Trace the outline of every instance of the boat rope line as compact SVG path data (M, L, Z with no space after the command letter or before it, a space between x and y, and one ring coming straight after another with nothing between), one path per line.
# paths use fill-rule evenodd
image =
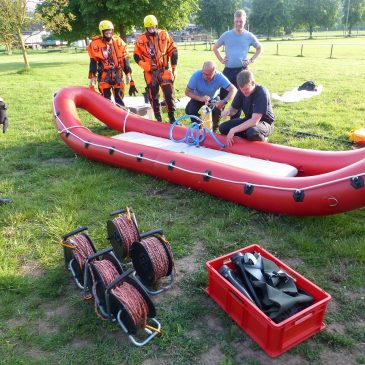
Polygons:
M208 128L202 126L203 121L195 115L186 115L179 118L171 125L170 130L169 137L170 135L170 140L176 143L185 143L189 145L198 146L204 141L207 135L210 135L213 139L221 148L225 148L225 144L221 143L216 137L214 133ZM173 130L176 125L181 121L188 118L190 118L198 120L198 122L192 122L187 128L186 135L182 139L176 140L173 137Z
M255 187L260 188L285 191L298 192L309 190L329 185L348 180L355 181L353 180L363 179L365 172L360 173L321 183L299 188L295 188L253 183L246 181L239 181L215 176L208 170L203 172L199 171L195 171L178 166L177 166L173 160L167 163L143 156L143 152L136 155L120 150L113 146L108 146L95 143L85 140L76 134L70 131L75 126L66 127L65 125L56 113L54 113L55 118L61 123L63 127L62 132L66 134L67 138L69 134L83 142L86 148L90 145L108 150L110 154L116 153L137 159L139 162L143 160L168 167L171 170L175 169L194 175L198 175L203 177L205 181L209 181L210 179L214 179L220 181L243 186L251 189Z
M91 132L92 131L88 128L82 125L77 125L70 127L66 127L60 131L57 132L60 134L61 134L65 132L67 132L72 129L81 128L85 129Z
M130 113L130 111L131 110L127 109L126 114L124 119L123 128L123 132L125 135L126 131L126 125L127 119Z

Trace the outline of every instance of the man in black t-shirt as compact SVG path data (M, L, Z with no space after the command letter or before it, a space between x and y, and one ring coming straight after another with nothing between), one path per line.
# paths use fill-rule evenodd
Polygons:
M229 109L222 112L222 117L234 115L240 110L244 111L245 118L237 118L223 123L218 127L221 134L227 135L226 146L232 146L234 134L252 141L265 141L269 135L273 132L274 128L273 124L275 117L272 108L269 92L265 87L257 84L251 71L243 70L237 76L238 91Z

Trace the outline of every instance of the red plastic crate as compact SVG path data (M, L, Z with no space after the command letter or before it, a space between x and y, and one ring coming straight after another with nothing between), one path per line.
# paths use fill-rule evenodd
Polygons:
M314 284L296 272L258 245L254 244L221 257L208 261L206 264L209 279L206 291L211 298L271 357L276 357L313 335L325 328L323 321L327 305L331 299L330 295ZM296 281L296 285L314 298L314 304L298 313L277 324L273 321L257 307L249 301L246 297L218 272L219 268L225 264L232 268L234 267L229 258L238 252L258 252L264 257L273 261Z

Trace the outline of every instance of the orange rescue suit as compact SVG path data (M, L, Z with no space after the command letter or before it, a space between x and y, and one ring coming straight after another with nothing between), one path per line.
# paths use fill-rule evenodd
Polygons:
M157 120L161 120L161 106L159 100L159 85L162 88L164 95L167 110L169 114L170 120L174 119L173 115L176 109L175 105L173 85L174 77L169 68L169 61L171 61L171 66L173 70L176 68L178 55L176 46L171 36L165 30L157 30L152 34L147 31L139 36L136 42L134 50L134 58L136 62L144 71L144 75L149 94L149 98Z
M88 52L90 57L89 78L90 79L97 76L99 89L102 94L109 99L111 95L111 89L113 89L116 102L123 105L124 90L123 71L127 74L131 73L131 69L129 63L129 56L126 43L118 36L114 35L110 41L106 40L101 36L97 36L93 37L91 42L88 47Z

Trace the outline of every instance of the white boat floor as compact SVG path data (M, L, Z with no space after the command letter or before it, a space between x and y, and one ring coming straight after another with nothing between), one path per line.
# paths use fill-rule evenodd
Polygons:
M129 132L113 136L113 138L139 144L145 146L157 148L200 158L213 161L242 169L251 171L270 176L281 177L289 177L296 176L297 172L297 169L291 165L239 155L209 148L192 146L185 143L177 143L167 139L136 132Z

